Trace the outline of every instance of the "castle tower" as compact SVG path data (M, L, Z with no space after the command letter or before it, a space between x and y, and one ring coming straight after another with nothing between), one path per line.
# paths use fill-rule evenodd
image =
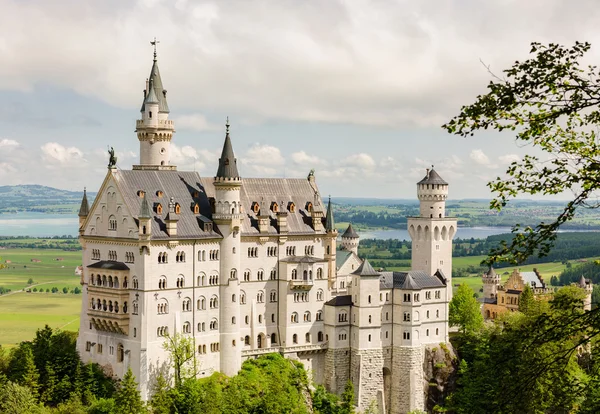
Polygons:
M325 242L325 260L327 260L328 266L328 273L329 289L333 288L335 284L336 274L336 245L338 232L335 227L334 217L332 209L331 198L329 196L327 211L325 228L327 235Z
M80 234L83 230L83 226L87 217L89 213L89 205L86 192L86 190L84 187L84 192L78 215L79 217L79 226Z
M174 126L173 121L168 119L169 113L169 109L166 98L167 92L163 87L162 81L157 63L156 44L155 46L153 63L149 77L146 82L141 110L141 119L136 121L136 131L138 139L140 143L140 165L133 166L133 169L159 169L163 170L176 169L176 167L169 165L170 159L170 145L174 130Z
M226 375L231 376L235 375L241 367L241 350L243 345L240 341L240 333L238 327L241 322L239 306L240 283L238 277L241 272L240 266L241 242L240 229L242 217L240 213L240 193L242 181L238 171L229 133L229 123L227 119L226 128L226 136L216 175L214 179L215 193L215 211L212 216L213 221L217 224L222 235L220 265L220 307L220 371Z
M350 223L346 230L342 235L342 248L345 250L350 251L358 255L359 235L355 231Z
M376 401L380 412L384 412L383 401L383 353L381 337L381 317L382 305L380 299L380 273L376 272L366 258L356 271L352 273L352 296L353 300L351 350L351 363L350 370L355 388L356 403L361 413L368 408L372 401Z
M495 272L494 268L490 266L488 272L484 273L482 278L483 286L483 294L484 298L497 298L497 293L498 287L500 284L500 276Z
M590 280L587 279L582 275L579 282L579 287L580 287L585 290L586 294L586 296L584 299L584 310L587 311L591 311L592 305L592 299L593 285Z
M439 269L447 280L447 298L449 302L452 296L452 285L451 281L452 271L452 241L457 229L457 222L455 218L445 217L445 204L448 194L448 185L433 168L427 171L426 176L417 183L417 192L420 203L420 215L416 217L409 217L407 225L412 242L412 270L422 270L432 275Z

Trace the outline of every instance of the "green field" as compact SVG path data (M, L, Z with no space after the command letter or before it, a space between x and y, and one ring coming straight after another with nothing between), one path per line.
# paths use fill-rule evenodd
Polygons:
M61 293L64 286L70 291L76 287L81 287L79 282L80 277L75 274L75 268L81 264L81 252L68 252L60 250L26 249L2 249L0 253L3 263L10 261L5 269L0 269L0 286L11 289L11 293L0 295L0 345L13 345L21 341L32 339L37 329L42 328L46 323L54 328L59 328L69 330L77 330L79 325L79 319L81 295ZM45 289L50 289L57 286L60 293L45 293ZM36 292L28 293L22 290L33 290L34 287L38 289L44 289L44 293ZM28 286L27 282L30 278L34 280L34 285ZM39 263L31 262L31 259L40 259ZM57 261L57 257L64 260Z
M19 292L0 296L0 345L10 347L23 341L33 339L36 331L47 324L51 327L66 330L77 331L79 326L81 295L57 293L31 293Z

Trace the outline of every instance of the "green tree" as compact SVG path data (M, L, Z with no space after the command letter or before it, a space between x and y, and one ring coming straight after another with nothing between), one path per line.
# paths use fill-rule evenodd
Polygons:
M69 291L67 287L63 287L62 292L65 294L69 293Z
M519 301L519 311L527 315L533 310L535 301L534 297L533 292L530 286L526 284L520 296Z
M174 370L175 388L179 388L183 382L184 379L191 378L195 378L197 374L197 362L194 347L194 342L193 338L176 332L175 336L167 335L166 339L163 343L163 348L168 352L172 366Z
M137 384L134 375L129 367L120 384L115 396L116 414L137 414L145 412L144 405L141 399L140 393L137 388Z
M513 131L517 141L540 149L549 155L548 160L532 155L525 155L521 161L512 162L507 171L507 178L498 178L487 185L495 194L490 207L500 211L509 200L520 194L551 195L570 191L575 196L568 201L559 215L548 223L543 222L533 227L513 226L514 238L491 250L487 263L502 262L520 263L535 254L542 256L549 252L560 226L573 218L579 208L600 206L593 196L600 187L600 143L597 136L597 129L600 124L600 73L596 66L582 66L583 56L590 50L590 44L577 42L571 48L555 44L531 43L530 59L518 61L489 83L487 93L477 97L474 103L462 107L460 114L443 126L448 132L462 136L470 136L480 130Z
M353 383L349 380L346 384L344 391L341 397L341 409L338 414L354 414L354 388Z
M46 362L46 366L45 370L46 374L46 381L42 390L40 400L44 403L49 405L53 405L54 401L54 396L57 380L55 372L50 362Z
M463 333L471 333L479 331L483 324L483 318L480 310L480 306L474 296L472 289L467 285L463 283L459 287L457 291L453 296L449 306L449 322L450 326L458 326Z
M25 387L10 381L0 388L0 413L21 414L30 414L37 413L38 411L35 399L31 392L31 390Z
M150 401L150 406L151 404L153 414L170 414L173 404L173 399L170 393L170 388L164 376L161 373L156 379L153 389L152 397Z
M27 285L31 285L34 284L34 280L31 278L29 278L27 282Z

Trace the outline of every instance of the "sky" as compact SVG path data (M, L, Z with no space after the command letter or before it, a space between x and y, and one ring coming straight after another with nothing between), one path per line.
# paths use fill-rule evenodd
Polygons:
M577 40L592 42L590 61L600 62L599 8L594 0L563 1L553 0L425 0L421 1L353 0L230 0L208 1L178 0L0 0L0 185L39 184L72 190L97 190L107 172L107 146L115 147L119 168L128 169L139 160L139 145L134 130L152 60L151 39L158 38L158 63L175 127L171 162L181 170L196 170L203 176L214 176L223 141L226 116L230 118L232 139L241 177L305 177L313 168L322 194L343 197L416 198L416 184L431 164L450 185L450 198L491 198L486 182L503 175L510 162L536 150L516 143L511 133L486 133L467 138L450 135L440 127L485 90L494 73L499 74L516 60L526 60L532 41L572 44Z

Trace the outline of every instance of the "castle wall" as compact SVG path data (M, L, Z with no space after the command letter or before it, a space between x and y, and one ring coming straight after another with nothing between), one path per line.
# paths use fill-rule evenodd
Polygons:
M402 414L414 410L425 410L424 390L423 386L424 382L423 373L424 352L421 346L408 347L400 346L393 347L392 381L391 390L392 393L390 414Z

